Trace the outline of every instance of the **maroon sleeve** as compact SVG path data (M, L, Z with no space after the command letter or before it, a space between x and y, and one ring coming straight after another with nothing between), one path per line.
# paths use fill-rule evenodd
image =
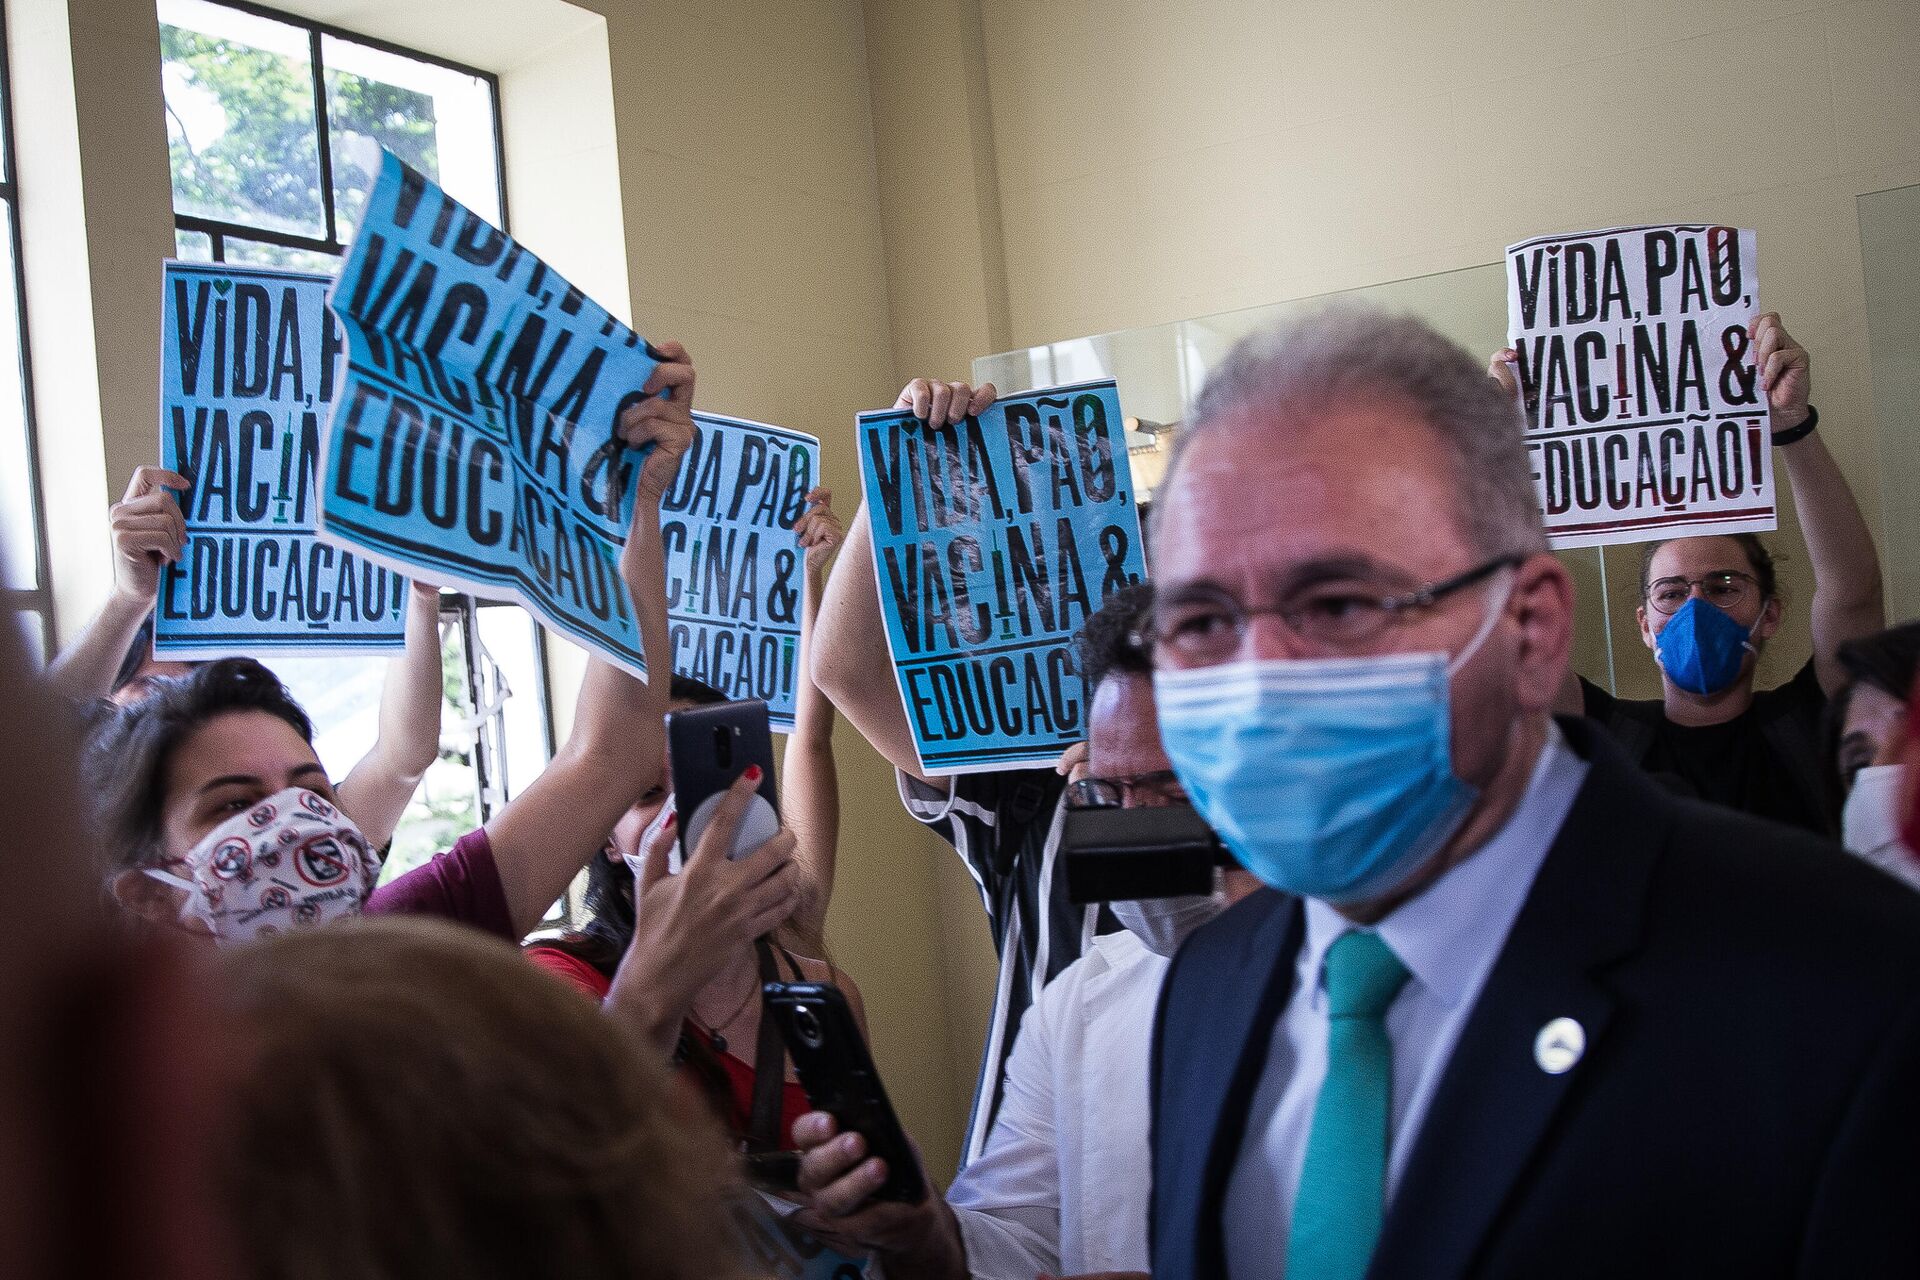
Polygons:
M374 890L363 907L366 914L413 914L437 916L454 920L518 943L485 828L465 834L452 848L417 868Z

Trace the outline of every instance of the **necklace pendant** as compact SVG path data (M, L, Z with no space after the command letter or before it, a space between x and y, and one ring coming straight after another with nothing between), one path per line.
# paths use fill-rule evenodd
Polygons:
M717 1034L711 1034L710 1039L712 1048L717 1053L724 1054L727 1050L728 1046L728 1042L724 1036Z

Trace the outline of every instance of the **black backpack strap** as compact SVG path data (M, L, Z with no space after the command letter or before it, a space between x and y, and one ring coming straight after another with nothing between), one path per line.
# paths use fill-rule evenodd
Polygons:
M776 1021L770 1016L762 1003L755 1055L755 1074L747 1146L749 1153L775 1152L784 1148L780 1127L785 1079L786 1049ZM763 937L755 941L761 984L780 981L779 969L771 944Z

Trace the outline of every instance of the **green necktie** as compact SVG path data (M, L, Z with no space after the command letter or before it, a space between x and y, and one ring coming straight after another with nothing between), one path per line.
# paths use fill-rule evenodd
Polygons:
M1326 1075L1316 1102L1303 1171L1292 1214L1286 1265L1287 1280L1362 1280L1382 1225L1391 1102L1392 1055L1383 1015L1409 975L1389 946L1374 933L1350 931L1335 941L1324 958L1329 1018Z

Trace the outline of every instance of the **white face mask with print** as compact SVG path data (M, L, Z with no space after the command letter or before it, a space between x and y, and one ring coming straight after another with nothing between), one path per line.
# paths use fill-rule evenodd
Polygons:
M185 891L181 917L201 919L221 946L272 934L312 927L358 914L377 881L381 865L355 824L331 802L311 791L294 786L265 799L215 827L181 859L186 875L151 867L143 869L148 876Z

